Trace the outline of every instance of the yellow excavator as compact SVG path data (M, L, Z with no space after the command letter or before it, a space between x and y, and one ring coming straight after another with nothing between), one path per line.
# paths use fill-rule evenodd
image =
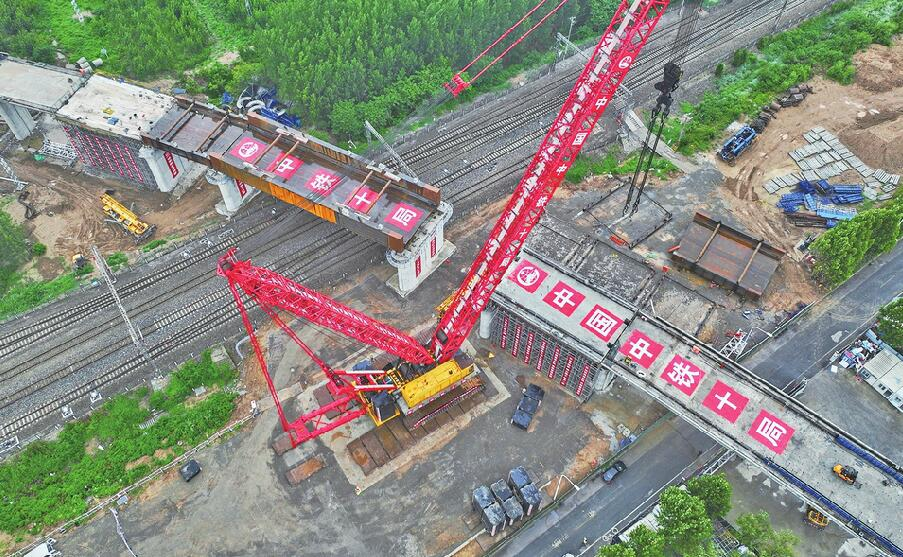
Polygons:
M113 192L107 191L101 197L103 211L107 216L122 226L134 239L137 244L151 237L155 230L156 226L141 221L137 215L123 205L109 194Z
M828 517L813 507L807 505L806 520L809 525L817 529L822 529L826 527L829 521Z

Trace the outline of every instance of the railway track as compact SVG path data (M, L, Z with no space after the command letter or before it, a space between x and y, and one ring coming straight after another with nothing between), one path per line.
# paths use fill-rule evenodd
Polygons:
M472 121L454 130L454 134L442 135L400 153L406 162L414 165L426 161L434 168L459 155L461 147L478 147L493 139L493 133L506 133L544 116L551 117L565 100L571 85L583 68L580 65L530 92L530 99L540 99L539 103L532 103L513 113L504 98L492 101L482 113L480 121ZM748 33L765 24L772 22L783 1L757 0L746 5L738 11L723 15L714 20L706 19L705 25L695 31L691 39L697 47L686 61L685 65L705 55L706 51L703 47L718 39L721 34L738 27ZM662 65L670 59L672 41L677 29L672 24L659 38L658 42L661 46L646 51L628 76L626 83L631 90L650 83L659 77ZM758 16L750 28L746 28L746 18L769 4L777 8L768 14ZM792 9L802 4L804 0L788 5L786 9Z
M117 353L129 353L128 359L120 364L70 390L63 396L38 404L7 422L0 431L0 438L16 435L30 425L74 402L146 366L142 356L133 348L129 339L125 337L112 345L87 356L88 361L78 367L66 368L27 385L6 397L0 405L0 412L15 402L30 397L53 384L101 365L103 360ZM196 334L196 331L209 332L237 317L230 291L220 289L198 299L179 311L177 317L152 326L146 331L146 338L191 315L203 312L198 318L148 348L153 359L162 359L170 352L176 351L203 334ZM319 259L326 257L342 257L353 260L373 247L350 241L354 236L349 232L343 230L343 234L333 235L305 250L300 250L292 256L273 266L278 271L289 276L305 275L308 280L315 279L326 272L329 266Z
M472 122L402 153L408 161L433 167L454 157L465 144L470 149L484 147L547 114L551 116L564 99L563 94L549 94L574 78L578 70L569 72L530 94L539 101L510 116L500 114L510 112L510 103L494 101L498 106L483 114L482 120ZM229 292L222 290L210 293L168 315L157 319L149 330L148 336L174 328L175 332L150 347L152 358L162 358L183 348L187 344L228 323L236 316ZM511 177L516 177L533 154L522 157L493 172L492 179L456 188L458 180L539 139L545 132L544 125L500 146L464 167L438 179L435 184L447 191L448 199L457 204L474 203L480 194L492 196L494 188L504 193ZM117 343L119 353L130 352L125 361L80 384L62 396L41 402L7 422L0 431L0 438L15 435L67 405L141 370L147 364L125 338ZM328 266L320 262L320 258L353 260L374 247L357 241L345 230L299 253L275 263L273 268L289 276L302 276L307 283L321 277ZM0 337L0 358L69 327L112 304L108 296L103 296L58 312L24 328ZM112 349L92 353L90 364L63 370L5 399L0 410L9 406L8 400L17 400L34 395L49 386L102 361L118 350ZM145 290L188 268L192 262L176 261L155 274L140 278L120 289L120 295L126 296ZM640 61L644 65L628 84L631 89L648 82L660 70L656 65L667 57L669 48L662 46ZM253 225L236 236L224 238L203 250L203 256L192 258L194 262L222 252L224 248L255 235L273 223L265 221ZM728 25L737 26L739 16L737 11L708 23L695 39L714 37ZM776 8L783 2L760 0L740 8L742 18L771 3ZM746 33L772 22L777 9L756 18ZM690 62L706 55L706 47L698 44L690 56ZM197 275L176 291L174 295L190 290ZM785 8L791 10L804 4L806 0L798 0ZM180 323L202 312L186 324ZM497 121L492 115L501 115Z

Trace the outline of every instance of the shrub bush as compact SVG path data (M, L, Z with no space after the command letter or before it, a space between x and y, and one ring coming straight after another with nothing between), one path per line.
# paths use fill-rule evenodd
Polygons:
M37 242L32 245L32 254L35 256L41 256L45 255L47 251L47 247L44 243Z

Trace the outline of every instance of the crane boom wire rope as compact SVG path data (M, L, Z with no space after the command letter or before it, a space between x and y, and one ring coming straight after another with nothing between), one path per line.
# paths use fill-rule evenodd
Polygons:
M460 70L453 76L452 81L444 84L444 86L452 95L456 97L464 90L471 86L473 82L477 79L509 53L515 47L553 15L559 11L569 0L561 0L557 6L550 11L512 43L468 81L464 81L462 74L502 40L523 22L528 17L547 1L543 0L520 19L515 25L510 28L466 66Z

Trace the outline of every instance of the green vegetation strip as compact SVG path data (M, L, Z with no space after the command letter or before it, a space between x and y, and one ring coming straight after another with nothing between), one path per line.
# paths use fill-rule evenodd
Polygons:
M671 118L665 130L664 137L670 146L685 154L710 149L729 124L745 115L758 114L761 107L773 101L775 95L794 85L807 80L817 73L844 84L851 83L856 73L851 56L873 44L890 45L893 35L903 31L903 0L862 0L836 3L825 14L806 21L796 28L758 40L756 53L741 49L736 52L731 63L736 69L733 73L720 77L715 90L704 94L703 99L696 105L684 104L681 111L690 118L684 125L678 117Z
M810 247L810 251L816 258L814 269L815 275L825 283L832 287L843 283L865 264L878 256L891 250L903 236L903 227L900 222L903 218L903 196L899 192L891 201L880 207L876 207L859 212L852 220L841 222L821 235Z
M579 154L566 175L566 179L572 183L578 183L587 177L608 174L615 176L633 175L636 169L638 160L638 153L633 153L620 162L619 155L615 149L603 156ZM654 154L650 169L651 173L660 178L666 177L670 173L678 170L670 161Z
M0 464L0 501L4 505L0 517L0 531L13 535L36 534L45 527L79 516L98 500L111 495L146 475L154 468L167 463L226 424L235 407L235 395L220 389L238 377L236 371L227 363L213 363L209 352L205 352L199 360L186 363L173 373L167 387L149 396L147 387L112 398L88 418L67 424L54 441L35 441L10 460ZM196 400L189 400L193 388L204 385L212 392ZM151 426L141 428L153 415L150 406L164 411Z
M878 332L882 339L899 352L903 352L903 295L895 300L881 308L878 313Z

